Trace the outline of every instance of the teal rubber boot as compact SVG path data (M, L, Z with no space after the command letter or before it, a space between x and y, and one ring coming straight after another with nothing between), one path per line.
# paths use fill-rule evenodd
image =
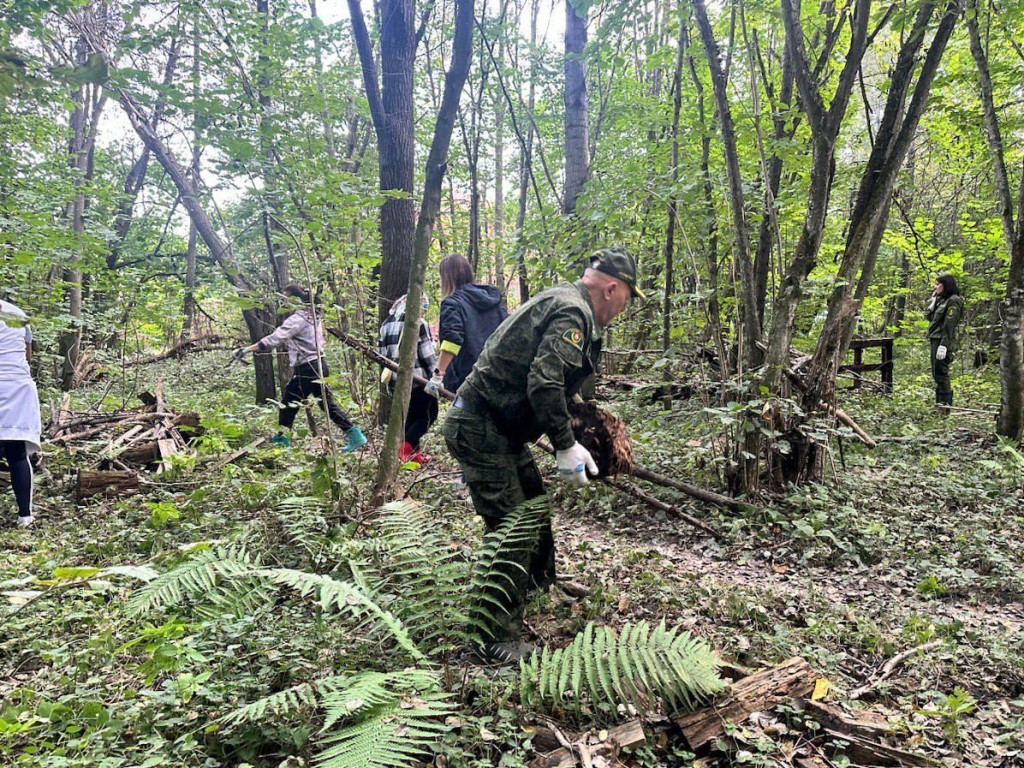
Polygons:
M340 450L345 453L356 451L367 443L367 439L358 426L352 426L345 432L347 439L347 443Z
M279 431L278 433L271 438L271 443L279 447L285 448L290 447L290 438Z

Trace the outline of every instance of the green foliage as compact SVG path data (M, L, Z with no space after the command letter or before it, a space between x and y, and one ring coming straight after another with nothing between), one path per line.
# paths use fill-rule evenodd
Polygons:
M565 648L545 649L520 662L520 696L525 707L545 705L580 709L587 706L614 713L619 704L629 703L640 713L657 708L654 698L664 699L673 710L692 709L722 689L724 684L716 671L720 661L705 641L677 628L669 628L663 621L652 628L647 622L623 625L617 634L612 628L590 624Z
M374 557L377 568L373 575L373 593L393 596L392 610L403 622L420 647L432 649L436 653L457 648L465 642L465 628L469 620L470 590L467 583L468 564L457 548L453 547L444 527L439 525L428 507L405 502L387 504L382 510L379 521L379 536Z
M470 588L474 597L469 614L470 626L481 630L493 623L496 614L505 610L509 587L515 585L513 579L517 571L526 572L522 562L528 559L528 553L532 550L543 527L550 523L550 500L545 495L522 503L493 530L486 534L473 564L470 579Z
M371 618L376 620L375 628L385 632L416 660L425 658L410 638L406 629L396 617L382 608L361 588L356 585L324 575L290 569L263 567L243 549L202 550L190 560L140 588L130 601L130 611L139 614L159 608L176 607L188 599L202 600L213 594L219 601L230 600L234 606L254 595L264 596L263 585L290 587L302 597L315 596L322 610L326 612L336 611L360 622Z

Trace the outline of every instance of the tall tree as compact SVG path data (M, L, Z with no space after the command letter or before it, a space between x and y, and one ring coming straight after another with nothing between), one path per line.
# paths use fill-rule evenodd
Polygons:
M359 56L365 89L378 146L380 191L386 196L380 211L381 257L378 313L383 320L390 306L407 288L413 257L415 228L413 194L415 163L413 84L413 71L417 41L414 0L379 0L380 60L385 63L380 76L360 0L348 0L354 39Z
M565 181L561 212L568 214L575 213L577 199L590 176L589 106L585 52L587 37L588 0L565 0L565 30L564 89L563 94L565 113L564 127Z
M442 183L446 172L448 152L462 90L469 72L472 55L474 0L456 0L456 13L451 66L445 77L443 96L439 108L427 160L423 194L416 229L414 259L407 287L407 306L399 350L399 368L395 385L394 404L401 407L391 409L384 440L384 444L374 483L374 501L379 504L390 494L398 469L398 450L404 434L405 416L409 405L418 339L419 313L414 310L420 305L433 231L440 208Z
M996 106L989 62L989 46L983 45L978 20L981 9L977 0L971 0L965 16L969 33L970 47L977 71L979 90L992 162L996 194L1005 245L1010 256L1003 311L1003 321L1000 342L1000 371L1001 397L997 433L1019 442L1024 434L1024 177L1020 182L1016 217L1014 221L1014 202L1005 155L1003 133Z

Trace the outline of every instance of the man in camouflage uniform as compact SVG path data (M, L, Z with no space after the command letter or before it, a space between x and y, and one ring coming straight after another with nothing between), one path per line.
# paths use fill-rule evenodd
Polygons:
M491 532L520 504L544 494L543 481L526 444L546 434L555 449L559 477L570 484L585 485L597 469L589 452L574 439L567 404L588 376L596 371L602 344L602 330L625 309L633 296L644 298L638 288L635 259L623 249L611 248L595 252L580 281L559 284L537 295L504 321L488 340L474 368L462 386L441 430L451 454L459 461L476 510ZM533 549L502 553L505 559L518 561L522 567L509 569L506 589L483 602L503 606L485 633L481 656L498 661L513 661L530 648L519 643L525 599L530 588L545 588L555 582L554 542L549 519L540 529Z
M931 369L936 389L936 405L953 406L953 394L950 376L950 370L958 344L958 326L963 313L964 303L955 280L951 275L942 275L937 278L932 296L926 314L929 323L928 336L930 343L930 355Z

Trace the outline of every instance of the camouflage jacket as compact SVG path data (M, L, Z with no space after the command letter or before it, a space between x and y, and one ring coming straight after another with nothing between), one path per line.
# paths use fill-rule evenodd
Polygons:
M557 450L568 449L575 441L571 428L567 402L580 388L587 376L596 372L603 340L588 290L581 281L557 285L535 296L500 325L487 341L475 366L458 392L470 406L481 407L507 436L527 443L546 433Z
M928 339L940 339L940 343L952 351L957 349L957 329L963 313L964 304L962 299L958 294L948 298L937 301L934 307L926 312L926 316L929 321Z

